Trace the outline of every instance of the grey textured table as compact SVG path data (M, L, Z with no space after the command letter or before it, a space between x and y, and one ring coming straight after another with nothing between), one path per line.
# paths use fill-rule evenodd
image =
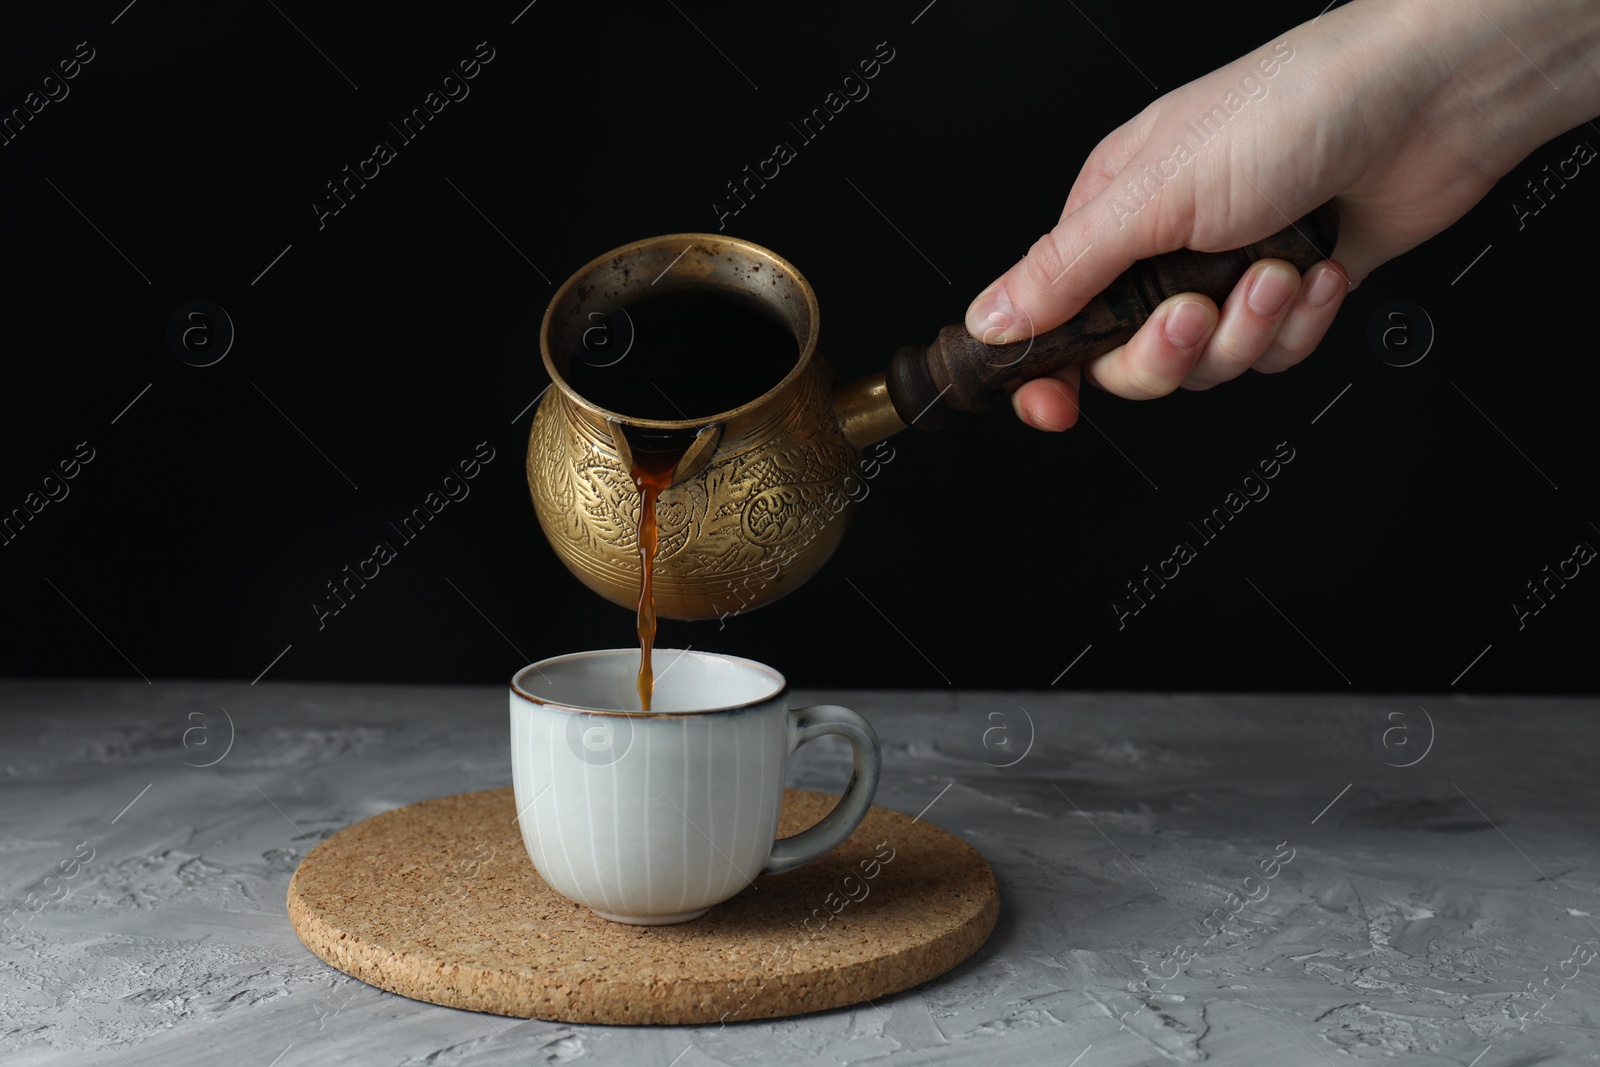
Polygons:
M349 823L419 799L509 784L506 696L500 688L0 682L0 894L8 913L0 963L0 1060L12 1067L40 1064L515 1064L584 1063L702 1067L713 1064L1046 1064L1079 1067L1167 1063L1473 1065L1600 1062L1600 839L1593 757L1600 747L1594 700L1201 697L1034 693L799 693L853 706L875 723L887 751L880 803L929 819L971 841L991 862L1002 890L1002 920L985 948L946 977L874 1004L783 1020L700 1027L589 1027L479 1015L411 1001L350 980L307 952L287 924L287 880L308 848ZM810 745L793 764L792 784L837 791L847 773L847 749L831 740Z

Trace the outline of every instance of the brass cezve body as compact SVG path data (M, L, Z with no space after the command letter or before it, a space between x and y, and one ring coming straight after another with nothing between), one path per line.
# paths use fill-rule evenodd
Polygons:
M889 398L882 373L836 388L817 348L818 304L812 288L791 264L763 247L721 234L674 234L633 242L597 258L570 277L551 300L540 331L540 349L552 383L536 412L530 432L527 475L537 518L561 561L589 588L623 607L637 605L641 579L638 546L640 496L630 477L632 438L687 445L675 482L657 500L659 535L654 580L656 609L659 616L701 620L766 604L794 590L822 566L841 542L854 506L846 481L857 473L859 450L906 428ZM798 359L789 374L767 392L732 410L702 419L646 420L603 409L576 392L565 379L566 362L595 317L647 292L708 288L737 290L760 301L788 326L798 343Z

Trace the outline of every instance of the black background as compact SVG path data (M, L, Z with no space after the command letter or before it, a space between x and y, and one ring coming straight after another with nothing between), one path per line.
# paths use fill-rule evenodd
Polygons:
M0 37L0 105L9 112L84 40L96 57L0 154L6 263L0 509L9 514L83 440L96 458L0 552L1 671L14 675L245 679L353 680L498 684L529 659L632 641L632 616L590 594L562 569L537 528L522 470L530 403L545 385L536 326L557 283L604 250L652 234L717 229L711 201L885 40L896 58L727 228L796 263L822 301L822 348L843 377L878 371L896 346L927 341L1052 223L1087 151L1150 100L1316 15L1322 3L1213 5L1033 4L716 5L697 0L597 6L568 0L330 11L284 0L235 6L117 1L6 12ZM663 623L661 645L738 652L772 662L802 686L1265 690L1592 692L1597 586L1586 570L1520 631L1510 605L1526 581L1600 536L1593 492L1595 352L1590 266L1600 180L1586 171L1519 232L1512 204L1526 180L1600 133L1585 125L1539 149L1454 228L1374 274L1350 298L1321 350L1295 370L1140 405L1095 393L1085 406L1096 427L1040 435L1002 411L939 435L901 434L840 552L809 585L780 603L719 624ZM1294 463L1123 630L1110 601L1284 440ZM496 451L481 477L321 630L310 603L346 564L353 565L483 440ZM420 136L321 229L310 205L466 58L485 40L495 57ZM227 358L203 369L181 361L165 340L169 315L193 298L225 307L237 334ZM1420 364L1389 367L1367 346L1368 320L1395 298L1424 307L1438 335Z

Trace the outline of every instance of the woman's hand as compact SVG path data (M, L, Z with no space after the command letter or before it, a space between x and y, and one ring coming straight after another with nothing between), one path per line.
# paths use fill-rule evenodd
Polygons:
M1221 307L1193 292L1166 300L1127 344L1095 360L1022 385L1012 397L1018 416L1038 429L1063 430L1076 422L1081 378L1123 397L1146 400L1182 388L1203 390L1252 369L1282 371L1308 356L1329 329L1346 293L1373 269L1452 225L1530 151L1600 108L1600 4L1564 0L1355 0L1164 96L1101 141L1081 168L1057 225L972 303L965 321L971 334L991 344L1022 339L1064 323L1133 262L1179 248L1210 252L1234 249L1266 237L1333 198L1341 223L1338 246L1303 276L1285 261L1254 263Z

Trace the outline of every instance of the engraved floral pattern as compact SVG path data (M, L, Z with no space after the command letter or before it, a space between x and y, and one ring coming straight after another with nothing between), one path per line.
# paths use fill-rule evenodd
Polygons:
M784 420L765 427L756 441L731 454L717 453L703 471L663 492L658 502L657 582L703 585L708 593L753 574L813 558L817 565L831 553L843 531L842 482L855 468L857 456L838 431L827 386L819 373L803 380ZM610 584L636 590L639 570L637 551L640 499L610 440L572 416L565 399L553 390L540 407L531 430L527 469L535 507L546 536L570 567L576 560L591 576L599 569Z

